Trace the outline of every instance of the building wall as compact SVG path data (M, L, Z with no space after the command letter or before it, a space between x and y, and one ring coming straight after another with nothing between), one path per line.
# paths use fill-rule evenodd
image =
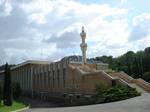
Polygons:
M12 83L17 82L19 83L21 88L23 91L23 95L31 95L32 91L32 73L31 64L27 64L23 66L22 66L12 69L12 73L11 71L12 77L11 75L12 79Z
M69 65L67 69L66 86L67 84L66 91L70 93L85 94L95 93L95 87L98 82L100 82L104 84L108 87L111 87L112 86L112 82L113 78L108 75L104 72L102 71L84 71L77 66L74 66L74 63L73 65Z
M111 85L111 78L108 77L104 74L100 72L95 72L97 65L95 64L86 64L87 68L84 69L89 69L94 71L86 71L86 72L80 68L81 64L79 63L70 63L69 65L68 61L57 61L59 62L51 63L37 63L29 63L16 67L12 69L12 82L18 82L20 85L25 95L29 95L33 97L41 97L50 95L55 96L60 96L67 93L68 94L85 94L94 93L95 91L95 85L97 81L103 81L109 85L110 87ZM2 81L3 79L4 78L0 78ZM3 77L3 75L0 76Z
M33 90L36 94L40 94L43 93L43 94L47 93L51 93L55 94L59 93L63 93L65 89L66 73L66 62L58 62L49 64L41 65L32 65L33 71Z
M105 64L101 63L103 64L99 63L97 65L97 70L105 70L103 71L108 70L108 64Z
M113 79L103 72L92 72L94 73L90 73L86 75L83 75L82 81L83 85L83 91L87 93L94 93L96 88L95 88L98 83L102 84L107 87L108 87L108 88L112 86L112 81Z

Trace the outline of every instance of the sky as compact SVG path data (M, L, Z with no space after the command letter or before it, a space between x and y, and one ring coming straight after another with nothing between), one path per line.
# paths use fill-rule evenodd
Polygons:
M84 26L87 34L86 41L88 45L87 54L88 58L105 55L111 55L115 57L119 56L130 50L135 51L144 50L145 48L150 46L150 1L148 0L0 0L0 65L4 64L7 62L11 64L17 64L27 60L44 60L55 61L60 59L65 56L74 55L81 55L80 45L81 41L80 33L81 31L81 27Z

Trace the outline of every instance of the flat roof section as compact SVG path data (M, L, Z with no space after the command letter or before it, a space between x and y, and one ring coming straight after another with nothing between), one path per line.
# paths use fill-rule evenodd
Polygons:
M26 61L21 63L16 65L17 66L11 67L11 71L12 70L19 67L29 64L50 64L51 62L50 61L46 61L34 60L28 60ZM1 73L3 73L5 71L3 70L1 71L0 72Z

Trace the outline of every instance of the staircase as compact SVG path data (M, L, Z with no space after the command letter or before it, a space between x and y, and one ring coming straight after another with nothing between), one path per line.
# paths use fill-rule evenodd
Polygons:
M129 87L136 88L137 91L141 93L149 93L142 88L136 84L134 83L130 83L129 85L131 86Z
M147 82L140 78L139 79L135 79L123 72L119 72L117 73L113 73L110 75L114 78L117 78L122 80L126 82L130 87L135 88L136 88L137 91L143 94L144 93L150 93L150 83Z

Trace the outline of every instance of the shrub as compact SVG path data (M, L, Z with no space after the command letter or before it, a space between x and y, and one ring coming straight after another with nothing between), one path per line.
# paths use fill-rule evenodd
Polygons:
M99 94L98 92L97 99L96 103L104 103L118 101L123 100L137 96L138 96L141 94L137 92L136 89L124 86L116 86L112 87L104 91L102 91L104 92Z
M107 85L105 83L101 82L97 82L95 86L96 90L96 92L100 94L100 93L104 93L102 92L107 89Z
M16 101L17 98L18 100L21 94L21 88L19 84L20 83L14 82L13 85L13 97Z
M145 73L144 72L143 79L146 80L148 82L150 82L150 71Z

